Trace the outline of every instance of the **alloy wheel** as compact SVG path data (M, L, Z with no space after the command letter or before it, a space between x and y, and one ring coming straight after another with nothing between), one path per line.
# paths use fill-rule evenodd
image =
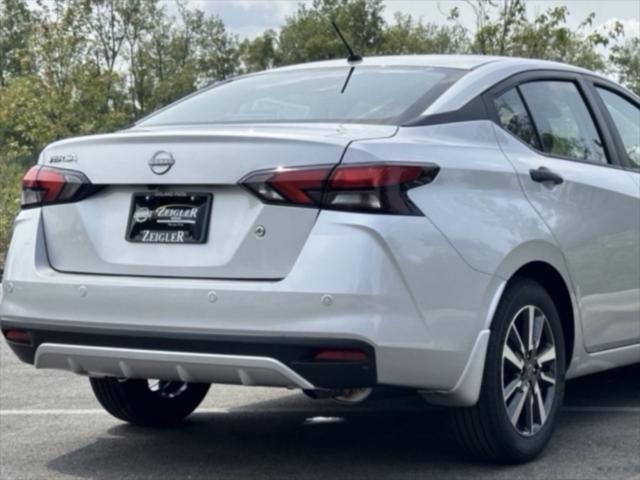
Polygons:
M541 309L533 305L527 305L517 312L510 323L503 346L502 365L502 389L506 413L513 427L523 436L534 436L545 424L554 402L557 377L556 346L550 323Z

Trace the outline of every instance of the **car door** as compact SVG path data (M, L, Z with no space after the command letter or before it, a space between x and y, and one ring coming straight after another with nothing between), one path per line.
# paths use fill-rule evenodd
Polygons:
M638 203L638 213L636 217L640 222L640 100L617 86L603 81L597 81L592 84L594 92L594 97L600 108L608 124L622 164L632 179L637 184L636 195ZM640 286L635 297L637 314L636 318L638 337L640 342ZM640 232L638 232L637 240L640 245ZM640 282L640 274L637 282Z
M598 351L636 343L640 340L639 315L640 293L640 206L638 186L620 162L614 139L593 96L594 92L581 76L562 73L542 72L526 74L512 79L488 93L485 98L498 126L498 137L504 152L516 169L527 197L549 228L563 251L580 310L585 346L588 351Z

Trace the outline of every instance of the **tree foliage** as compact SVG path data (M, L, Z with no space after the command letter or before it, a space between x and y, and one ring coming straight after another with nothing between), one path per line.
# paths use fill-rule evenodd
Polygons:
M17 76L31 72L33 65L32 56L29 51L29 41L33 33L34 23L31 12L23 0L1 0L0 5L0 87L5 85L7 76Z
M626 40L623 44L613 46L611 50L610 61L613 66L614 71L617 75L620 81L640 96L640 37L633 37Z
M220 19L186 7L183 3L177 3L178 19L173 19L167 14L164 2L155 0L39 0L35 7L24 0L0 0L0 158L28 154L35 156L42 147L51 141L73 135L110 131L124 126L136 119L210 82L239 72L237 39L228 33Z
M394 14L394 22L385 29L381 53L388 54L453 54L470 53L471 47L468 32L458 24L438 24L434 22L426 23L407 14L398 13Z
M473 36L471 52L485 55L501 55L543 59L567 63L598 71L606 71L606 58L597 50L601 47L606 47L622 34L622 27L618 22L607 32L595 32L587 33L587 29L592 28L595 17L593 13L586 17L574 31L567 26L568 6L563 6L550 8L529 20L527 13L525 0L502 0L501 4L493 0L477 0L469 3L475 14L476 20L476 30ZM451 14L451 18L457 20L459 13L458 9L454 9Z
M311 60L324 60L345 56L345 48L334 31L330 21L335 20L344 35L348 38L354 49L365 55L377 54L383 41L385 23L382 16L383 8L382 0L314 0L311 6L300 5L297 12L286 20L279 34L278 64L300 63Z

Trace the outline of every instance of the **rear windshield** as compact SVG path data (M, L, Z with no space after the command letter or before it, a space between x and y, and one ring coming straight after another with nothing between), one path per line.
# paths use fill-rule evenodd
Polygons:
M143 126L189 124L230 123L296 122L322 122L400 124L421 114L431 103L464 74L464 70L437 68L396 67L356 67L352 70L347 66L322 69L309 69L264 73L242 77L198 92L142 120L138 125Z

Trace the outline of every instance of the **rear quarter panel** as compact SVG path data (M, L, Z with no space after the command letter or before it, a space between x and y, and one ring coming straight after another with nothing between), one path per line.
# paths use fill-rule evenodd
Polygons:
M409 197L444 236L469 266L476 271L508 280L524 265L533 261L542 261L550 264L561 274L572 291L564 257L550 231L525 197L515 171L498 146L492 121L481 120L430 126L401 128L395 138L355 143L347 150L343 163L353 163L377 161L396 162L420 162L436 164L442 169L432 184L410 190ZM580 354L582 343L581 327L575 297L572 293L575 316L576 346L574 353ZM485 328L489 328L491 318L487 318ZM487 292L487 298L491 298L491 292ZM490 288L499 288L496 283ZM466 294L461 288L460 295Z
M411 199L449 240L464 259L475 270L507 279L523 262L543 259L529 258L519 251L519 247L532 242L539 245L530 257L544 254L558 269L563 268L560 252L551 234L524 195L515 172L497 144L492 121L473 121L422 127L404 127L394 138L381 141L357 142L347 151L343 163L374 161L435 163L441 169L435 181L428 185L413 189L408 193Z

